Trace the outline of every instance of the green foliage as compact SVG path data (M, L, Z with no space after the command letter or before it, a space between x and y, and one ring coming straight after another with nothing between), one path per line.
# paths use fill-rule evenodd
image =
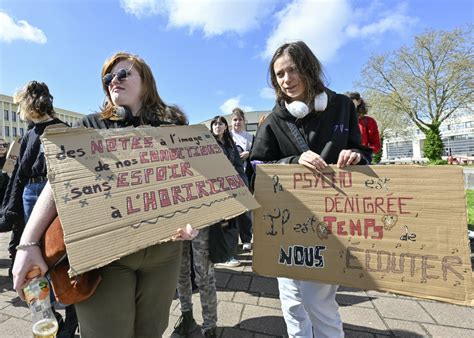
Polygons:
M374 154L373 153L372 164L375 164L380 163L382 156L383 152L382 148L380 151Z
M474 189L469 189L467 190L466 191L467 203L468 221L469 229L474 231Z
M426 138L423 149L425 157L427 157L430 162L441 160L444 148L439 129L439 125L435 124L436 125L430 125L425 134Z
M383 155L383 146L382 147L379 152L378 152L374 154L373 155L371 164L376 164L380 163L381 160ZM383 144L384 138L384 137L383 133L380 133L380 142L382 146Z
M430 160L428 164L433 165L446 165L448 164L447 160L439 159L431 161Z

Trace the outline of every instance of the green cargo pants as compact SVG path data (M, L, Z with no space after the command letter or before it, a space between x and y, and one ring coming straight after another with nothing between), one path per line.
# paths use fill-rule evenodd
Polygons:
M161 337L168 325L169 313L171 302L175 293L180 266L182 242L169 242L152 246L129 255L111 263L102 268L102 280L93 296L86 301L76 304L76 308L80 326L81 338L87 338L110 337L121 338Z

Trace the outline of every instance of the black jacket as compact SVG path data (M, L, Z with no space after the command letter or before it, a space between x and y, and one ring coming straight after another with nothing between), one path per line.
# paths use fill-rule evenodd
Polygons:
M24 188L28 184L28 180L32 178L43 177L47 176L47 170L46 161L40 138L47 126L58 124L63 124L66 126L68 125L56 118L47 122L33 124L26 134L22 139L20 147L20 152L6 190L0 213L0 232L10 231L13 225L24 226L23 203L22 199Z
M327 109L321 112L311 112L302 119L297 119L288 112L283 102L277 102L271 114L264 120L257 133L250 156L251 160L258 160L268 163L288 163L297 164L300 156L304 151L294 133L298 131L311 151L320 154L329 142L329 148L324 151L324 159L329 164L336 164L341 150L348 149L361 153L362 157L360 164L368 164L366 157L371 153L370 149L361 145L361 138L354 104L345 96L326 89L328 100ZM292 130L290 124L297 127Z
M244 166L243 162L240 157L239 151L236 145L234 144L231 146L226 145L222 143L218 140L216 139L217 142L222 149L224 153L234 167L237 172L247 186L248 186L248 179L246 174L244 170Z

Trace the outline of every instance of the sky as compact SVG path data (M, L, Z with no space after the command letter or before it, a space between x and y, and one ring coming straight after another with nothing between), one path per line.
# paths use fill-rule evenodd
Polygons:
M105 97L102 90L100 74L104 61L118 51L125 51L140 55L152 68L160 95L167 104L176 104L185 111L191 123L198 123L220 114L227 114L238 105L245 111L272 110L275 98L268 77L268 65L275 50L284 42L304 40L323 64L327 87L340 93L361 88L355 87L364 66L372 55L392 52L404 45L412 45L414 37L428 30L450 30L474 22L474 0L413 0L409 1L353 0L147 0L0 0L0 93L11 96L31 79L47 83L54 98L54 106L85 114L97 112Z

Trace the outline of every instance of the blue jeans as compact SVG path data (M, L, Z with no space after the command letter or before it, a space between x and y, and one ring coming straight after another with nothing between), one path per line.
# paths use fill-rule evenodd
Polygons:
M41 182L28 184L27 184L24 189L23 194L23 200L24 216L25 224L26 224L30 216L34 206L46 183L46 181Z

